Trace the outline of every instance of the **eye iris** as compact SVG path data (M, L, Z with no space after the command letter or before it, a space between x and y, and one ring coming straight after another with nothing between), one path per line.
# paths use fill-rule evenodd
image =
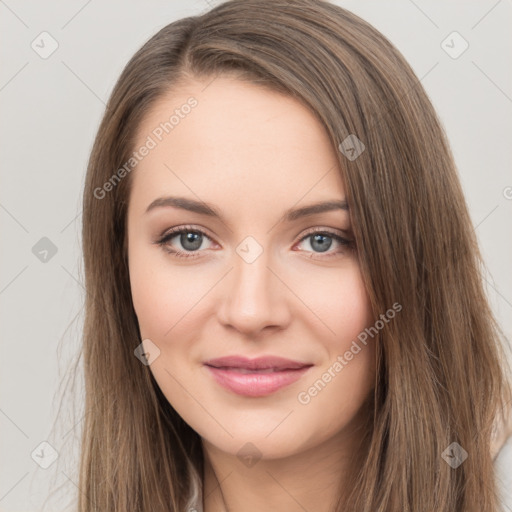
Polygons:
M315 234L311 243L312 247L319 250L319 252L324 252L328 250L332 244L332 240L331 237L325 235L319 234ZM320 244L315 247L316 243ZM324 240L327 239L327 241Z
M199 233L190 232L186 232L181 234L180 238L180 242L185 249L193 251L199 249L201 245L202 241L202 235ZM192 246L187 246L188 242L192 244Z

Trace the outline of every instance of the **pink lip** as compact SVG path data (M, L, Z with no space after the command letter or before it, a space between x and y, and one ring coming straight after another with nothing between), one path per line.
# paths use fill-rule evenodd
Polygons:
M256 397L268 395L298 380L313 365L271 356L259 358L251 360L240 356L232 356L223 358L206 361L205 365L219 384L233 392L245 396Z
M224 387L240 395L255 397L264 396L272 393L296 381L310 368L309 366L293 370L280 370L269 373L263 373L259 370L252 373L241 373L235 369L221 369L205 365L218 383Z

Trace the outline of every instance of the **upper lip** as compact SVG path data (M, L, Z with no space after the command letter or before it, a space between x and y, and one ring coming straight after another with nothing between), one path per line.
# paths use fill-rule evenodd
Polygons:
M205 361L204 364L210 366L220 368L239 368L251 370L276 369L276 370L295 369L302 368L308 366L313 366L309 363L305 363L276 356L265 356L251 359L241 356L234 355L230 356L212 359Z

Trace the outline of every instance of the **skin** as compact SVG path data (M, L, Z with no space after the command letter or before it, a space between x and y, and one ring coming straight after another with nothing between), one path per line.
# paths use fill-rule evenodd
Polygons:
M327 230L351 239L350 212L339 210L320 213L288 222L279 221L286 210L326 200L346 199L335 152L322 125L307 108L291 98L224 75L204 82L193 80L173 90L155 104L139 127L137 148L170 113L194 95L199 104L136 166L128 208L128 251L131 290L142 338L151 340L161 352L149 367L167 400L202 439L205 458L204 511L245 510L328 511L351 469L348 462L359 440L356 430L362 418L362 404L373 388L375 372L373 339L307 404L299 403L298 394L309 389L351 344L364 329L374 323L355 250L327 237L331 247L323 253L311 236L304 239L307 229ZM236 354L252 357L273 354L315 365L298 381L270 395L255 398L238 395L218 385L203 364L206 359ZM194 258L178 258L154 242L169 229L189 225L207 233ZM222 214L224 221L170 206L144 211L153 200L167 195L181 196L213 204ZM250 264L235 251L248 235L254 238L264 251ZM249 468L236 454L250 441L261 458ZM179 234L167 242L167 247L194 253Z

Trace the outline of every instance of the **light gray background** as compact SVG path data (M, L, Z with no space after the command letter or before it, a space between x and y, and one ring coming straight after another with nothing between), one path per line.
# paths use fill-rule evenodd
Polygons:
M143 2L90 0L33 2L8 0L0 2L1 67L0 82L2 158L0 200L1 249L0 296L2 331L0 417L1 439L0 512L41 510L51 484L63 485L60 496L71 500L77 491L73 454L78 440L83 412L72 418L69 405L58 411L59 385L79 345L83 318L80 231L80 206L86 162L108 95L128 59L147 39L165 25L181 17L202 13L215 2L174 0ZM512 39L510 35L512 8L510 0L436 2L404 0L397 1L339 0L338 4L358 14L384 33L407 58L427 91L448 134L488 270L488 290L492 306L509 340L512 334L512 276L509 265L512 260L512 135ZM48 469L39 468L30 455L42 441L48 441L61 455ZM58 48L48 59L42 59L30 45L45 30L58 42ZM469 48L455 60L440 45L455 30L469 43ZM43 264L31 250L42 237L50 238L58 252ZM47 510L65 510L66 501L57 496ZM55 417L62 423L59 433L51 430Z

